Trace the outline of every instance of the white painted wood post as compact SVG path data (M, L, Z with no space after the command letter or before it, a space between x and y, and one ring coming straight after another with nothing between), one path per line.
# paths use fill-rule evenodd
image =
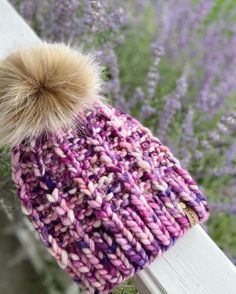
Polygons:
M146 269L139 272L133 280L138 290L143 294L157 294L161 293L176 294L232 294L236 293L236 268L205 232L200 225L196 225L172 247ZM40 40L19 15L15 11L6 0L0 0L0 58L5 56L15 49L29 45L40 43Z
M18 48L39 43L40 39L36 35L31 29L18 14L6 0L0 0L0 58L1 58Z
M141 294L157 294L161 293L176 294L232 294L236 293L236 268L219 248L205 232L200 225L197 225L190 229L182 239L178 240L175 245L154 262L146 269L140 272L135 278L135 285L145 290Z

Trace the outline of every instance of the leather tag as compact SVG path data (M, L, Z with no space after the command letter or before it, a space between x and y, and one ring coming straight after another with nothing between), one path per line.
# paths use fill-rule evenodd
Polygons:
M192 227L197 224L199 223L199 219L197 214L191 207L187 206L184 202L180 202L179 204L181 208L182 208L186 215L188 219L191 226Z

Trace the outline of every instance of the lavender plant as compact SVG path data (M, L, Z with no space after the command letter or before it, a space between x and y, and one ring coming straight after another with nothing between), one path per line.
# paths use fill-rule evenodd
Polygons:
M211 217L207 223L207 231L231 259L235 263L236 253L234 244L236 240L236 201L235 186L236 162L235 158L236 144L235 134L236 126L235 97L236 93L236 57L235 53L236 37L236 27L233 20L236 13L236 6L234 0L218 1L160 0L134 1L64 0L54 1L19 0L14 4L17 9L42 38L52 41L63 41L95 52L98 59L106 68L104 94L115 106L137 117L157 135L164 143L168 144L175 155L180 158L182 165L188 168L202 187L210 203ZM9 173L1 173L1 177L8 179ZM127 293L133 293L128 283ZM8 159L1 152L1 158ZM13 192L8 189L6 193Z

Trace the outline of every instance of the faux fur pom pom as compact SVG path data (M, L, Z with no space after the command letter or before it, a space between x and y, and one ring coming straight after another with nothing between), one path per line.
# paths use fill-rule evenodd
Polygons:
M53 132L73 126L75 119L81 111L92 107L99 98L99 93L101 86L101 69L91 56L83 54L63 44L51 44L43 43L39 46L25 49L21 49L11 54L5 59L0 62L0 145L17 145L24 139L29 139L39 135L43 132Z

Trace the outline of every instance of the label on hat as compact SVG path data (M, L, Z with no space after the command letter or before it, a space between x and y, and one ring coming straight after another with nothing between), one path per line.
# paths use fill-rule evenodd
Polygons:
M199 223L199 219L197 214L191 207L186 205L184 202L180 202L179 204L181 208L182 208L186 215L188 219L191 226L192 227L198 223Z

